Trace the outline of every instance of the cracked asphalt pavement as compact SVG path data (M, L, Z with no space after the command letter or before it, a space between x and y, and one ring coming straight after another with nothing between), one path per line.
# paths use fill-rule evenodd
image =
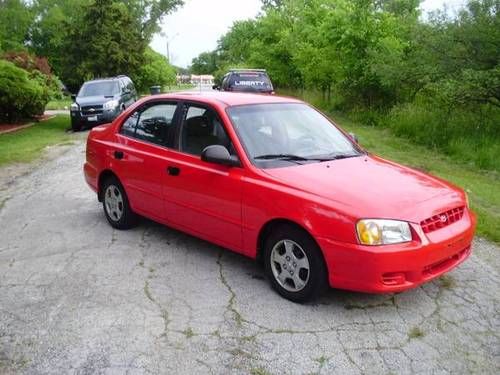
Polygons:
M250 260L190 236L146 220L133 230L117 232L108 225L94 193L87 187L82 174L85 134L75 135L75 146L62 148L56 158L39 164L15 179L0 176L0 374L7 374L240 374L357 374L362 373L379 374L439 374L500 373L499 248L484 240L475 240L472 257L459 267L440 279L408 292L390 295L370 295L332 290L314 304L298 305L281 298L270 289L260 266Z

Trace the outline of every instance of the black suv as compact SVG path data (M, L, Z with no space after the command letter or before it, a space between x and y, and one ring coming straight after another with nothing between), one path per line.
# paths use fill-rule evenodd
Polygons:
M73 131L79 131L85 125L92 126L103 123L111 122L114 119L126 108L135 102L137 98L137 93L134 85L131 79L125 75L111 78L98 79L85 82L80 89L78 95L72 95L73 102L70 109L71 115L71 123Z
M213 86L213 89L225 91L238 92L248 92L257 93L274 94L274 90L271 82L266 70L260 69L231 69L223 78L221 86Z

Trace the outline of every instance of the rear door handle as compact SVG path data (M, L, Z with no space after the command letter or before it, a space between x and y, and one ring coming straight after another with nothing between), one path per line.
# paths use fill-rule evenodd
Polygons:
M119 160L123 159L124 155L125 154L121 151L114 151L114 158Z
M178 176L180 173L180 168L172 166L168 166L167 169L167 173L172 176Z

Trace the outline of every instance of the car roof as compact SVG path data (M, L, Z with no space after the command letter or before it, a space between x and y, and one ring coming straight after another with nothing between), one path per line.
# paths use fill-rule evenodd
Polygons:
M114 77L98 78L84 82L85 83L91 83L109 81L113 81L123 79L128 77L123 75L119 75L121 76Z
M240 69L232 69L228 72L231 73L266 73L268 72L264 69L253 69L249 68L249 69L242 68Z
M157 99L162 99L191 100L203 102L209 104L221 103L227 106L232 106L256 104L283 103L304 103L296 98L273 95L246 93L213 91L211 92L184 92L165 94L154 95L153 97Z

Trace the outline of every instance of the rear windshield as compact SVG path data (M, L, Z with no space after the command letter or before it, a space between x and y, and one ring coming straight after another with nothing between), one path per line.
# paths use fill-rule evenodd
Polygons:
M115 94L119 93L119 87L117 82L113 81L103 81L101 82L97 82L85 83L82 87L78 95L79 97L102 96L111 96Z
M273 91L272 85L266 73L256 72L246 72L244 73L235 73L231 75L229 83L229 87L234 90L243 91Z

